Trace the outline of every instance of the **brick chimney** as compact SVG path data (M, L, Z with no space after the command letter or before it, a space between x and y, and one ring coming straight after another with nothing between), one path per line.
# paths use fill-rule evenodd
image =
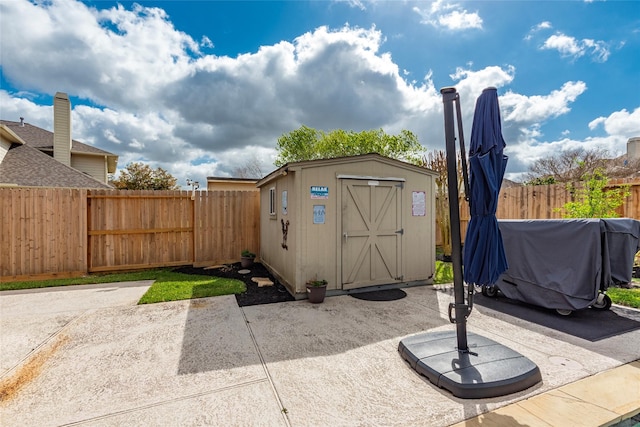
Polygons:
M640 137L632 137L634 138L629 138L627 144L627 157L629 160L640 159Z
M68 166L71 166L71 106L67 93L57 92L54 98L54 132L53 157L60 162Z

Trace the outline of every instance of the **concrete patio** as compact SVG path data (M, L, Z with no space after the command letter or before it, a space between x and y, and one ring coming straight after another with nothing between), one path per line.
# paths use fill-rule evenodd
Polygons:
M332 297L317 305L299 301L239 308L233 296L218 297L140 306L134 305L151 282L122 283L0 293L1 384L4 391L0 405L1 426L126 425L377 426L521 425L538 426L558 425L607 426L640 413L640 329L594 343L489 310L474 309L468 324L468 330L490 338L525 355L540 367L544 382L522 392L492 399L462 400L436 387L413 371L397 353L399 340L424 331L452 330L446 311L452 299L449 289L428 286L405 289L407 297L394 301L364 301L348 296Z

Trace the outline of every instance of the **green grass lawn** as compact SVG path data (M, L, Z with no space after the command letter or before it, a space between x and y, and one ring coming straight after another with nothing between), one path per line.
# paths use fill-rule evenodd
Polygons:
M453 274L452 263L439 261L436 261L436 268L434 280L434 284L445 284L453 282Z
M607 293L614 303L617 304L636 308L640 308L640 288L627 289L621 288L611 287L607 289Z
M246 290L246 285L242 282L238 280L210 276L192 275L177 273L172 273L170 277L166 277L156 281L140 299L139 304L174 301L187 299L208 297L241 293Z
M81 277L60 279L54 279L35 281L24 281L18 282L0 283L0 291L9 290L14 290L40 288L60 286L107 283L114 282L148 280L156 280L165 276L171 271L166 269L155 269L151 270L147 270L131 272L110 274L93 274Z
M192 275L174 272L169 269L148 270L124 273L91 275L77 278L5 283L0 283L0 291L74 285L146 280L156 280L153 284L141 298L138 304L144 304L223 295L241 293L246 290L245 284L238 280L221 278L212 276Z
M241 293L246 290L245 284L238 280L221 278L213 276L191 275L174 272L169 269L156 269L150 270L122 273L93 275L77 278L22 282L0 283L0 291L84 284L93 284L128 281L149 280L156 280L140 300L138 304L144 304L234 294ZM607 293L615 304L623 305L640 309L640 288L628 289L610 287ZM453 273L451 263L436 261L436 270L433 284L444 284L453 282ZM634 283L640 284L640 279L634 279Z

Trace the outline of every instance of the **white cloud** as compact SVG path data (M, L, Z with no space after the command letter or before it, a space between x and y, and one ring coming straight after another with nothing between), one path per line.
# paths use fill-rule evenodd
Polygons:
M586 50L591 52L591 56L595 62L607 62L610 52L608 44L602 41L595 41L591 39L583 39L582 43L585 47Z
M10 94L4 90L0 90L0 101L2 120L20 121L20 116L24 118L25 122L35 124L46 129L53 129L53 109L51 105L47 106L40 105L30 100L30 94Z
M215 41L203 38L200 44L175 28L161 9L137 6L130 11L121 6L99 11L78 2L64 0L41 3L22 1L0 2L0 23L3 29L3 46L21 46L11 55L2 56L2 71L16 88L53 95L57 90L90 100L90 105L73 105L73 137L120 155L120 168L133 161L146 161L153 167L163 167L184 183L187 177L204 183L207 176L227 176L246 163L246 152L257 155L267 173L272 170L277 137L304 124L324 131L340 128L358 131L380 127L393 134L408 128L430 149L444 149L442 98L435 86L433 71L427 70L422 81L410 81L388 52L381 51L386 38L378 28L317 28L289 41L283 41L234 58L204 54L197 49ZM466 136L468 140L475 100L486 86L500 88L504 131L512 158L510 165L526 165L528 157L571 140L543 142L540 124L570 112L571 105L587 89L584 82L568 82L547 94L528 96L505 90L517 79L516 68L510 65L474 69L469 65L457 68L449 77L460 94ZM52 108L35 103L33 95L0 91L3 119L18 120L22 116L35 125L52 130ZM440 17L470 15L458 5L441 2L432 3L428 14L438 27ZM624 127L625 120L639 122L636 111L593 120L593 128L602 124L608 132Z
M350 7L355 8L357 8L361 10L366 10L365 4L365 1L359 0L333 0L334 2L339 3L347 3Z
M585 53L578 44L577 40L575 38L567 36L563 34L557 34L551 36L547 39L541 49L553 49L557 50L564 56L572 56L577 57L581 56Z
M78 2L56 1L44 4L17 2L2 5L3 42L14 44L19 37L24 48L16 55L3 57L3 71L16 87L32 88L50 94L60 91L91 100L94 106L74 105L74 138L121 155L121 168L131 161L147 161L163 167L172 163L183 172L186 168L176 161L198 164L202 174L227 174L240 165L238 152L248 149L259 152L272 162L277 137L304 124L326 130L341 128L359 130L384 127L392 129L400 120L409 125L429 111L436 111L441 101L430 80L421 85L407 83L389 54L379 50L385 39L379 30L346 27L336 30L321 27L300 36L292 42L281 42L235 58L206 55L197 52L198 45L191 38L175 29L162 10L137 6L132 11L119 7L97 11ZM3 92L11 101L3 105L3 114L28 114L28 122L51 130L51 106L41 107ZM47 51L52 46L70 46L54 55ZM37 28L24 16L36 16ZM44 48L40 43L44 37L50 40ZM46 72L55 61L54 72ZM63 53L64 61L55 59Z
M513 81L515 74L515 68L512 66L507 66L503 68L496 66L490 66L478 71L458 67L455 73L450 75L451 79L458 82L456 87L461 96L466 95L470 97L477 98L483 89L492 86L498 88L505 86Z
M531 40L534 36L537 33L544 30L553 28L551 22L548 21L544 21L532 27L529 32L524 38L526 40Z
M472 28L475 29L481 29L483 21L477 13L469 13L465 10L461 11L452 11L451 13L444 15L438 16L438 23L444 27L453 30L460 30Z
M625 109L613 113L607 117L600 117L590 122L588 126L591 131L602 125L606 133L604 136L590 137L580 140L568 138L568 131L563 132L564 138L552 141L541 140L542 135L539 131L539 124L533 124L528 128L524 128L519 139L514 140L513 144L507 146L508 153L518 164L517 170L524 171L537 160L555 155L559 152L572 149L605 150L613 157L626 153L626 143L629 138L640 135L640 107L629 113ZM509 174L508 179L521 179L525 177L523 172Z
M200 46L208 48L213 48L214 46L213 42L206 36L202 36L200 43Z
M527 96L509 91L499 98L503 121L503 134L507 143L507 152L512 159L509 166L510 170L526 169L536 157L536 152L554 153L549 148L549 144L539 142L543 135L541 131L541 125L555 118L569 113L571 104L586 90L586 85L583 81L565 83L561 88L546 95L537 95ZM509 179L515 179L512 175Z
M80 2L64 0L41 3L22 1L2 2L2 46L15 46L9 58L3 58L3 72L8 79L26 87L49 93L59 90L89 98L103 105L123 106L135 104L137 108L148 108L162 95L160 89L190 72L193 55L199 55L198 44L186 34L176 31L163 10L135 5L131 11L120 6L98 11Z
M540 96L536 95L528 97L523 95L517 94L510 91L501 97L501 106L505 119L517 123L521 123L525 124L536 123L568 113L570 109L569 105L575 101L587 88L585 82L579 81L577 82L568 82L563 85L561 89L552 91L549 95Z
M625 109L613 113L607 117L600 117L594 120L589 123L589 129L593 130L602 125L607 134L624 138L628 138L640 136L640 106L630 113Z
M514 159L518 162L519 166L516 173L508 174L507 178L515 180L524 179L529 166L539 159L546 158L557 155L560 152L574 149L597 150L604 150L612 156L617 156L623 154L626 149L626 140L617 136L609 136L587 138L583 140L578 140L567 138L551 141L547 141L531 140L526 143L519 143L508 145L506 151L510 157L510 161Z
M586 55L591 56L592 60L596 62L606 62L610 54L609 45L603 41L597 41L590 39L584 39L580 40L562 33L557 33L547 38L541 47L544 50L556 50L564 57L569 57L576 59Z
M534 28L537 30L545 29L549 29L553 27L552 26L551 22L547 21L545 21L540 23Z
M477 12L469 12L460 5L456 3L448 3L442 0L432 2L429 8L422 9L414 6L413 10L421 16L421 23L451 30L482 29L483 20Z

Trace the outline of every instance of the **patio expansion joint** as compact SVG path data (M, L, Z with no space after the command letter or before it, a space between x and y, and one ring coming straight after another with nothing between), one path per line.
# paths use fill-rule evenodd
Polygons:
M265 360L261 352L254 334L251 328L250 323L243 308L239 307L243 317L246 326L254 346L256 353L259 357L262 368L265 374L267 380L275 398L284 422L285 422L286 426L291 427L291 424L287 416L287 411L281 399L277 389L274 383Z
M185 401L209 395L213 395L218 393L241 388L248 386L264 383L268 380L265 379L257 379L228 386L186 395L179 397L159 401L149 404L101 415L74 422L60 425L60 427L69 426L87 425L92 425L95 421L104 420L114 417L162 406L171 403Z
M16 374L21 368L26 365L37 356L41 351L54 343L58 338L63 336L63 332L79 321L81 319L98 310L96 309L89 309L82 312L64 324L56 331L52 333L20 360L12 367L8 369L0 375L0 380L5 380Z

